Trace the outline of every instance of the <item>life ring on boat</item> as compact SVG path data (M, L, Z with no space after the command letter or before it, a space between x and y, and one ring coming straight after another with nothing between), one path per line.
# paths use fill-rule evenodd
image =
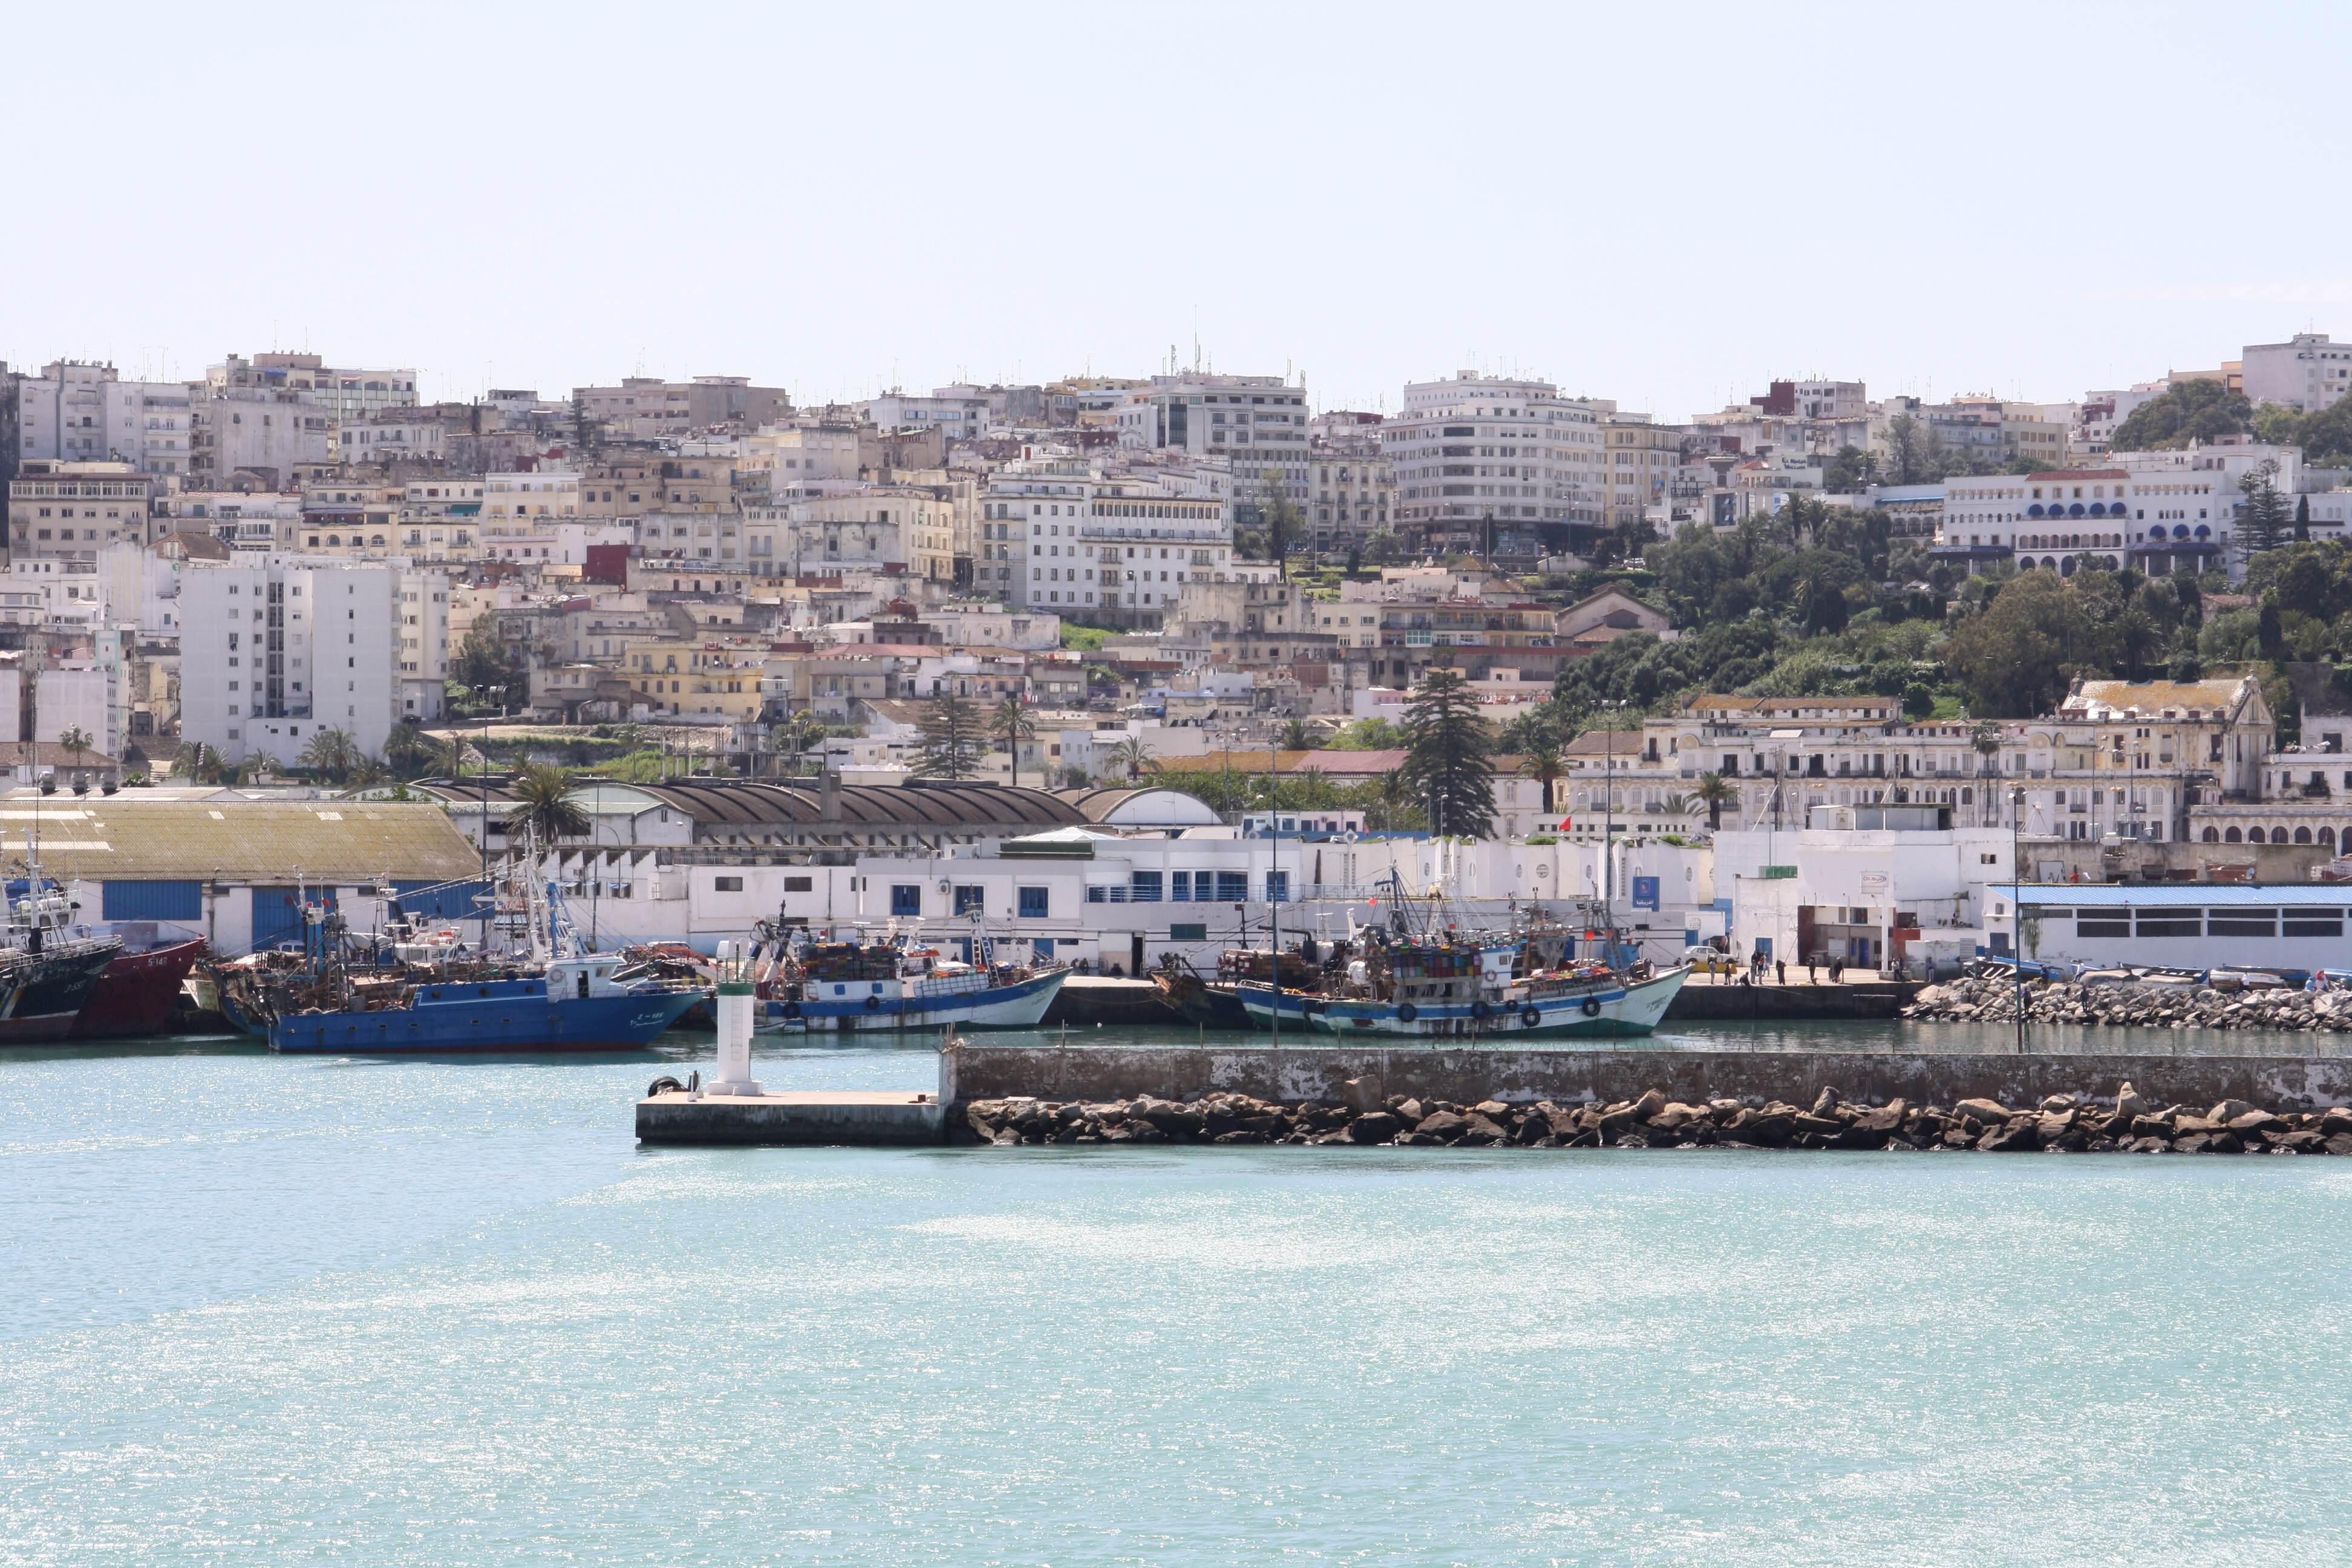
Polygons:
M1537 1026L1541 1019L1541 1012L1537 1006L1530 1005L1523 1007L1519 1015L1524 1026L1531 1028Z
M1410 1023L1416 1020L1418 1015L1417 1008L1413 1004L1408 1002L1398 1005L1397 1016L1401 1022Z
M781 1016L787 1020L796 1020L802 1016L803 1011L800 1004L795 1001L787 1001L781 1007Z
M646 1092L648 1098L669 1092L684 1092L686 1085L674 1077L666 1075L653 1080Z
M1483 1000L1476 1000L1472 1003L1470 1009L1471 1016L1475 1019L1483 1020L1490 1016L1492 1010L1488 1004Z
M864 1000L864 1005L866 1011L871 1012L878 1011L881 1005L881 1001L879 997L869 994Z
M1581 1001L1581 1011L1586 1017L1598 1017L1602 1011L1601 1005L1597 997L1588 995Z

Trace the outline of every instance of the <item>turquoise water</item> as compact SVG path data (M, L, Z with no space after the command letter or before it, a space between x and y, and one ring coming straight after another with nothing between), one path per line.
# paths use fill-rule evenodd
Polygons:
M1676 1152L1254 1149L637 1152L628 1106L664 1059L345 1062L211 1046L0 1057L0 1563L2314 1563L2352 1559L2345 1415L2352 1161ZM925 1081L927 1053L763 1050L762 1076L795 1087L899 1087Z

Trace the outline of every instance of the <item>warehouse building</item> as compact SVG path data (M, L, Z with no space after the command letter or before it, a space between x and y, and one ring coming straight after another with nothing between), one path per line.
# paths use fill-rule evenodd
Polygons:
M2242 968L2300 973L2352 968L2352 952L2344 941L2347 916L2352 916L2352 884L2062 883L1994 886L1986 921L1989 948L1997 954L2021 951L2029 962L2098 968L2123 965L2184 969Z

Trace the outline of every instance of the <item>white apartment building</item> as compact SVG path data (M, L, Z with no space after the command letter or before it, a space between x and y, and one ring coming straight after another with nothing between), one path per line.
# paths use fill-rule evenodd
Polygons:
M58 461L121 461L145 474L183 474L188 469L192 430L189 389L185 384L123 381L112 365L59 360L17 384L17 458Z
M2284 342L2244 346L2242 352L2242 384L2245 395L2254 403L2275 403L2310 413L2328 409L2352 390L2352 343L2334 345L2328 333L2296 333Z
M648 530L668 522L668 538L646 541L646 554L667 553L739 563L762 575L837 574L845 568L878 569L898 564L913 578L941 586L953 583L955 506L926 488L856 486L770 506L747 508L740 516L740 550L734 537L738 518L730 514L697 518L647 518Z
M106 545L124 542L143 545L154 537L149 501L155 481L122 461L33 459L25 461L9 486L10 559L93 561Z
M986 432L989 420L989 398L970 389L940 387L929 395L911 395L897 390L856 405L860 416L881 430L936 427L950 441L976 439Z
M1469 528L1491 515L1500 521L1598 524L1604 521L1603 441L1600 413L1589 404L1563 397L1549 382L1485 377L1466 369L1450 380L1407 384L1403 411L1382 429L1383 446L1396 476L1396 514L1401 523Z
M1045 458L1009 464L993 476L982 498L975 586L1025 610L1045 609L1078 620L1118 626L1158 626L1187 583L1218 579L1233 566L1232 531L1223 501L1212 496L1171 493L1141 476L1110 476L1081 458Z
M1989 560L2011 559L2020 569L2039 566L2071 575L2077 569L2135 566L2152 574L2221 566L2236 574L2243 565L2231 546L2243 498L2239 482L2255 469L2272 464L2278 490L2292 497L2302 483L2301 453L2296 447L2249 445L2110 455L2103 467L1947 479L1942 531L1936 553L1979 568ZM2330 506L2327 525L2333 527L2342 510Z
M1327 550L1391 530L1395 479L1389 461L1374 448L1366 453L1346 454L1317 450L1308 469L1314 500L1308 511L1309 541L1317 550Z
M439 719L446 667L449 586L442 574L414 569L408 561L336 562L275 554L222 564L192 563L182 578L182 732L186 739L210 744L233 762L262 751L290 763L321 729L341 728L367 753L379 753L394 726L405 720L426 724Z
M1278 492L1305 513L1310 503L1310 435L1306 390L1276 376L1193 374L1155 374L1149 383L1128 392L1115 412L1115 426L1122 447L1181 451L1227 459L1236 526L1260 527L1265 502Z
M791 414L790 394L783 388L755 386L744 376L702 375L682 383L654 377L625 377L618 386L581 386L572 390L573 407L609 438L645 442L683 438L701 429L726 424L759 426Z
M258 394L266 398L281 395L291 401L327 411L334 421L362 417L389 409L412 406L418 403L415 372L408 368L371 370L328 367L318 353L263 353L247 358L232 354L207 370L205 386L209 396L236 399Z

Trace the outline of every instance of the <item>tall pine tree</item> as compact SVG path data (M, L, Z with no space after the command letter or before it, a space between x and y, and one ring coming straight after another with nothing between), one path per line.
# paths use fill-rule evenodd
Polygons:
M932 697L921 720L921 756L913 772L916 777L962 780L975 773L983 744L982 719L973 705L949 690Z
M1433 834L1485 839L1493 836L1492 735L1465 679L1455 671L1432 668L1409 702L1404 726L1409 753L1402 771L1408 786L1426 808Z

